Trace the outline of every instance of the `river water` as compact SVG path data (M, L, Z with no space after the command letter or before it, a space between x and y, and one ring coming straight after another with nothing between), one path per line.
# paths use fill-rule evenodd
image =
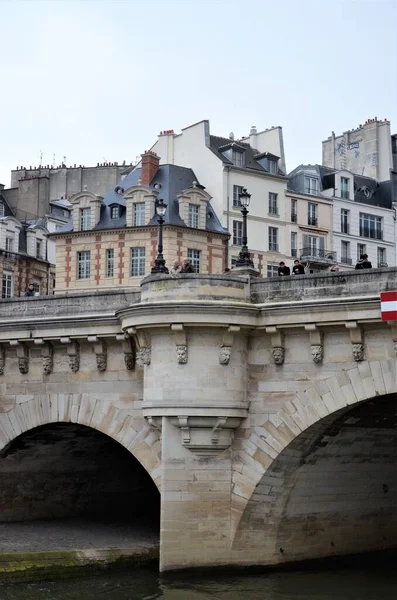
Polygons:
M96 577L49 582L0 585L0 600L243 600L395 600L397 596L397 570L392 566L385 566L361 569L356 568L315 571L282 571L264 574L248 575L221 572L186 574L162 577L154 570L138 570L128 573L108 573Z

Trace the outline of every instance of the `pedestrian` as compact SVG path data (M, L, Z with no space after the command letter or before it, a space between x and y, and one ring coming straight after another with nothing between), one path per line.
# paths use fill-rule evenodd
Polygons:
M35 295L34 290L34 284L31 282L30 281L24 295L26 297L32 297Z
M229 267L226 267L224 270L224 274L230 274L231 271Z
M362 254L356 264L355 268L356 270L372 268L372 264L368 259L368 255L366 254Z
M171 268L171 274L177 274L181 273L182 267L179 261L177 260L175 260L172 267Z
M301 275L305 274L305 270L303 265L297 258L294 262L294 265L292 269L292 274L295 275Z
M188 259L184 259L182 263L182 266L181 273L194 273L194 270Z
M328 266L328 271L331 272L338 272L339 270L339 266L337 265L333 265L329 267Z
M290 276L290 268L287 266L285 264L282 260L279 264L278 271L278 276Z

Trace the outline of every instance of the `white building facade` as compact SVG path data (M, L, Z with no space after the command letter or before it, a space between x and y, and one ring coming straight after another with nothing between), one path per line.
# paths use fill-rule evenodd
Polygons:
M248 243L255 265L264 276L282 260L291 262L289 227L289 202L286 201L287 182L282 130L280 126L258 132L255 127L251 127L250 136L235 141L233 133L226 138L211 135L209 121L205 120L181 130L181 134L175 134L173 130L160 132L158 139L151 149L159 155L163 164L175 164L193 169L199 179L207 183L207 192L212 196L212 204L223 225L231 234L228 256L229 266L238 256L242 242L242 217L240 209L239 194L244 187L251 195L247 225L248 233Z

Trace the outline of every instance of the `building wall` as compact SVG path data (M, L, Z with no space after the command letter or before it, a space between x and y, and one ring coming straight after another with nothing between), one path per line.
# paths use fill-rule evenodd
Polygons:
M13 285L13 296L23 296L27 288L29 281L33 280L40 285L40 295L52 294L53 290L53 282L55 278L55 274L47 262L25 257L21 255L6 253L0 253L0 282L3 282L3 274L8 273L12 273Z
M331 168L346 169L356 174L374 178L380 181L390 180L390 171L392 162L390 122L386 120L382 121L371 119L364 124L355 129L346 132L336 137L334 133L327 140L323 141L323 165Z
M338 262L340 262L341 254L341 242L344 241L350 242L352 265L353 268L357 259L357 244L365 244L369 259L372 263L373 267L377 267L377 248L381 247L386 249L386 261L389 267L396 265L395 246L396 235L395 228L395 211L339 198L334 198L333 203L333 215L334 229L333 233L334 249L337 252ZM383 217L383 240L377 240L360 236L360 221L359 217L360 213ZM349 234L341 234L341 210L346 209L350 211L350 223Z
M57 264L55 293L64 293L70 291L86 291L94 289L112 289L116 287L135 286L141 282L142 277L131 277L131 248L140 247L145 247L145 275L148 275L157 255L158 233L158 227L141 227L117 230L64 234L56 235L56 264ZM193 229L164 226L163 231L163 253L169 269L175 260L181 261L186 258L188 248L201 251L200 264L200 273L222 273L224 269L225 244L226 236ZM77 253L81 251L91 251L91 271L89 280L77 280ZM114 249L114 277L106 277L106 249Z

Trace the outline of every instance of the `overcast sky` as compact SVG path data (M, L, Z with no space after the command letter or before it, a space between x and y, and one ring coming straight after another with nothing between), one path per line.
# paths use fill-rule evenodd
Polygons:
M368 118L390 118L393 132L397 132L397 0L110 0L18 1L0 0L0 182L10 185L10 168L39 164L41 151L44 164L60 163L93 165L105 161L130 161L154 143L160 130L172 128L176 131L202 119L210 119L211 133L226 136L232 131L239 137L248 134L251 124L260 130L277 124L283 127L287 166L290 171L300 163L321 162L321 143L333 130L337 133L356 127Z

